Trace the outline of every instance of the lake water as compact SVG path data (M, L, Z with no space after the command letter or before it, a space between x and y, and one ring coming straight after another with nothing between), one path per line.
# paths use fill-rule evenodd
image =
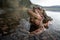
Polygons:
M52 29L56 30L60 31L60 12L56 12L50 11L46 11L47 15L53 18L52 24L50 25L53 25L49 28L54 28Z

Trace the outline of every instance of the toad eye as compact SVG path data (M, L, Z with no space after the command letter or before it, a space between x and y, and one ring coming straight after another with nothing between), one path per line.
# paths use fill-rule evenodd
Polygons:
M35 16L34 19L37 19Z

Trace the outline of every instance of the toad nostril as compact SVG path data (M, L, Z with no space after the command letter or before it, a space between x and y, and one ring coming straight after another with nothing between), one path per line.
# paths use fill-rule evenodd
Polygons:
M43 19L43 15L39 15L42 17Z

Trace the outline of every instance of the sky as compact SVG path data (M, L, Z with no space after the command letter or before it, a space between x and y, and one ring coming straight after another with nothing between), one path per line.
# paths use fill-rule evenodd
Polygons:
M60 0L30 0L33 4L37 4L43 6L51 6L60 5Z

